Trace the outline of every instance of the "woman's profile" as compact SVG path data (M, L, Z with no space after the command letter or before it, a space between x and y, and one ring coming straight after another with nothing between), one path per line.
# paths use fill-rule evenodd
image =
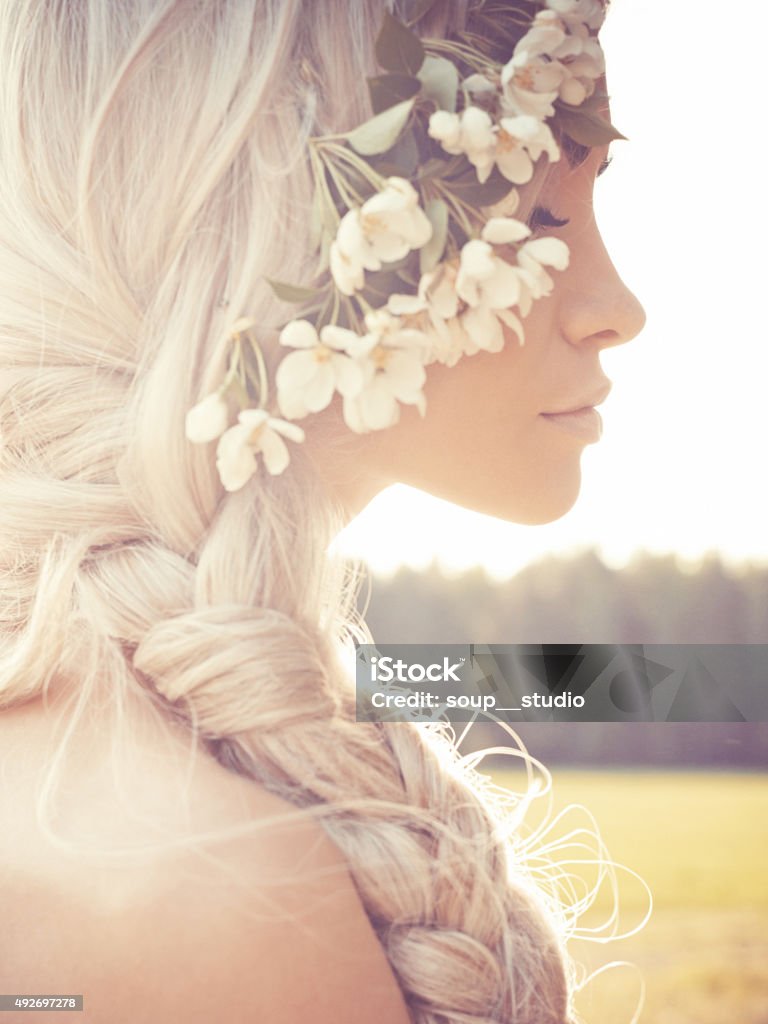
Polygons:
M567 1024L575 1019L566 916L528 861L522 834L440 725L357 721L348 652L371 637L355 606L357 579L327 552L339 530L381 490L397 480L488 514L522 523L548 522L565 514L579 496L581 452L601 434L597 406L608 394L599 354L639 333L645 314L614 270L595 223L591 193L613 137L598 33L605 11L599 0L321 0L134 0L64 4L21 0L0 10L0 538L0 907L0 993L83 994L83 1009L63 1018L97 1022L240 1021L407 1024Z

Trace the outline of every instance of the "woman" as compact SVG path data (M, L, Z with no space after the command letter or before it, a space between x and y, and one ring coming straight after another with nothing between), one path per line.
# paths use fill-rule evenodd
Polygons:
M563 945L568 923L526 867L526 846L478 775L459 763L447 730L357 722L342 640L369 635L354 617L351 581L325 555L335 532L383 487L397 479L490 514L531 524L565 513L577 497L586 416L562 415L606 397L599 352L638 333L643 311L615 274L594 224L590 195L610 138L595 38L603 8L592 0L395 4L388 22L379 3L224 2L55 5L21 0L0 13L3 90L0 209L0 427L2 433L0 713L3 937L0 988L5 993L82 993L87 1021L474 1022L562 1023L570 1019L574 978ZM384 60L382 111L400 104L420 71L417 36L435 61L453 61L464 98L441 107L441 87L420 79L409 115L441 171L424 191L446 203L444 247L408 285L408 260L439 233L440 212L427 225L411 204L403 276L385 286L378 320L354 320L355 301L377 274L400 266L391 244L352 202L343 233L344 189L380 179L386 203L410 202L424 153L405 172L376 153L349 158L310 143L349 130L372 115L366 80ZM575 108L588 99L599 146L545 132L545 109ZM323 285L318 306L307 292L294 320L273 280ZM336 369L307 388L309 362L279 360L304 348ZM423 282L443 255L449 312ZM320 235L336 232L318 272L318 222L310 207L320 179ZM489 120L501 91L520 138ZM506 281L515 254L514 295L493 301L489 282ZM402 375L385 395L382 378L393 349ZM492 226L467 249L479 210ZM501 141L515 138L523 156L503 161ZM525 336L511 308L526 306ZM482 199L462 205L462 183ZM509 72L494 80L490 59Z

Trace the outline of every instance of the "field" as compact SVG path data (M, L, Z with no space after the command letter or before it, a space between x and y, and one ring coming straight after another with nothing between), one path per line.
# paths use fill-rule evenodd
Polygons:
M586 1024L717 1024L768 1024L768 775L727 772L638 772L614 770L605 773L554 769L554 811L579 803L592 811L611 859L636 871L652 889L653 909L649 922L634 936L602 944L573 941L571 951L589 972L611 961L628 961L636 967L620 967L601 974L581 994L577 1006ZM644 887L627 873L616 872L621 919L618 931L629 931L641 922L649 903ZM612 908L610 886L605 885L579 923L597 928ZM555 830L557 836L590 823L584 812L572 811ZM497 771L493 781L519 789L520 778ZM595 867L568 867L575 877L595 878ZM643 975L646 1003L635 1018ZM579 897L586 889L575 881L571 887ZM574 859L590 859L583 849L575 852Z

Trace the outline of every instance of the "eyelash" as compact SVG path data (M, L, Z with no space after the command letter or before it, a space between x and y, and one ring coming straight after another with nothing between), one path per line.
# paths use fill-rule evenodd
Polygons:
M533 231L541 228L550 227L558 228L566 225L570 222L568 218L558 218L549 208L541 206L536 206L532 211L527 222L529 228Z
M598 177L604 173L609 167L613 160L613 155L609 154L603 162L600 167L597 173Z

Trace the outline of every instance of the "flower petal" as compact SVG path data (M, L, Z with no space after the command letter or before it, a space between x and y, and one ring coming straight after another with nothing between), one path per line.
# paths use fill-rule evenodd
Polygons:
M358 362L346 355L337 355L332 358L332 363L336 389L344 396L352 396L358 393L363 387L365 378L362 368Z
M185 422L185 429L186 437L194 443L206 443L220 436L227 428L229 414L227 406L221 395L217 392L207 396L193 408L188 411Z
M330 348L339 351L348 351L354 348L359 342L360 336L355 332L347 328L343 328L335 324L329 324L322 327L320 333L321 342Z
M299 426L293 423L274 417L270 417L268 425L269 429L280 434L296 443L300 443L304 441L306 436L304 430Z
M304 398L306 405L310 412L319 412L330 404L335 388L335 375L329 360L317 365L315 374L307 384L304 390Z
M486 305L493 309L507 308L517 304L520 293L520 284L517 267L500 258L495 258L495 272L492 278L482 283L481 287L482 297L481 304Z
M290 455L284 440L273 430L267 428L262 434L259 447L262 454L267 471L272 475L280 475L290 463Z
M301 350L290 353L283 358L277 368L275 376L276 387L281 390L301 390L308 386L318 371L318 362L314 351Z
M496 311L497 318L513 330L517 335L520 346L523 346L525 341L523 325L517 316L507 309L501 309Z
M411 397L422 388L426 378L423 361L410 352L394 352L387 362L385 373L387 386L400 401L409 401Z
M565 270L569 263L569 250L567 244L559 238L540 238L527 242L523 247L523 251L539 263L553 267L558 270Z
M492 244L502 245L521 241L531 234L530 228L523 222L509 217L492 217L486 223L481 234L482 239Z
M378 375L371 382L360 397L362 418L368 430L384 429L395 424L399 417L399 410L395 399L384 379L384 375Z
M256 472L257 466L256 457L247 442L248 429L241 425L236 425L225 432L220 439L217 448L216 464L222 484L228 492L239 490L251 477Z
M462 323L475 345L480 349L491 352L498 352L503 349L505 340L500 322L497 317L487 306L482 305L473 309L467 310L462 317Z
M315 347L319 342L318 334L315 326L305 319L291 320L281 331L279 337L279 344L286 346L303 349Z

